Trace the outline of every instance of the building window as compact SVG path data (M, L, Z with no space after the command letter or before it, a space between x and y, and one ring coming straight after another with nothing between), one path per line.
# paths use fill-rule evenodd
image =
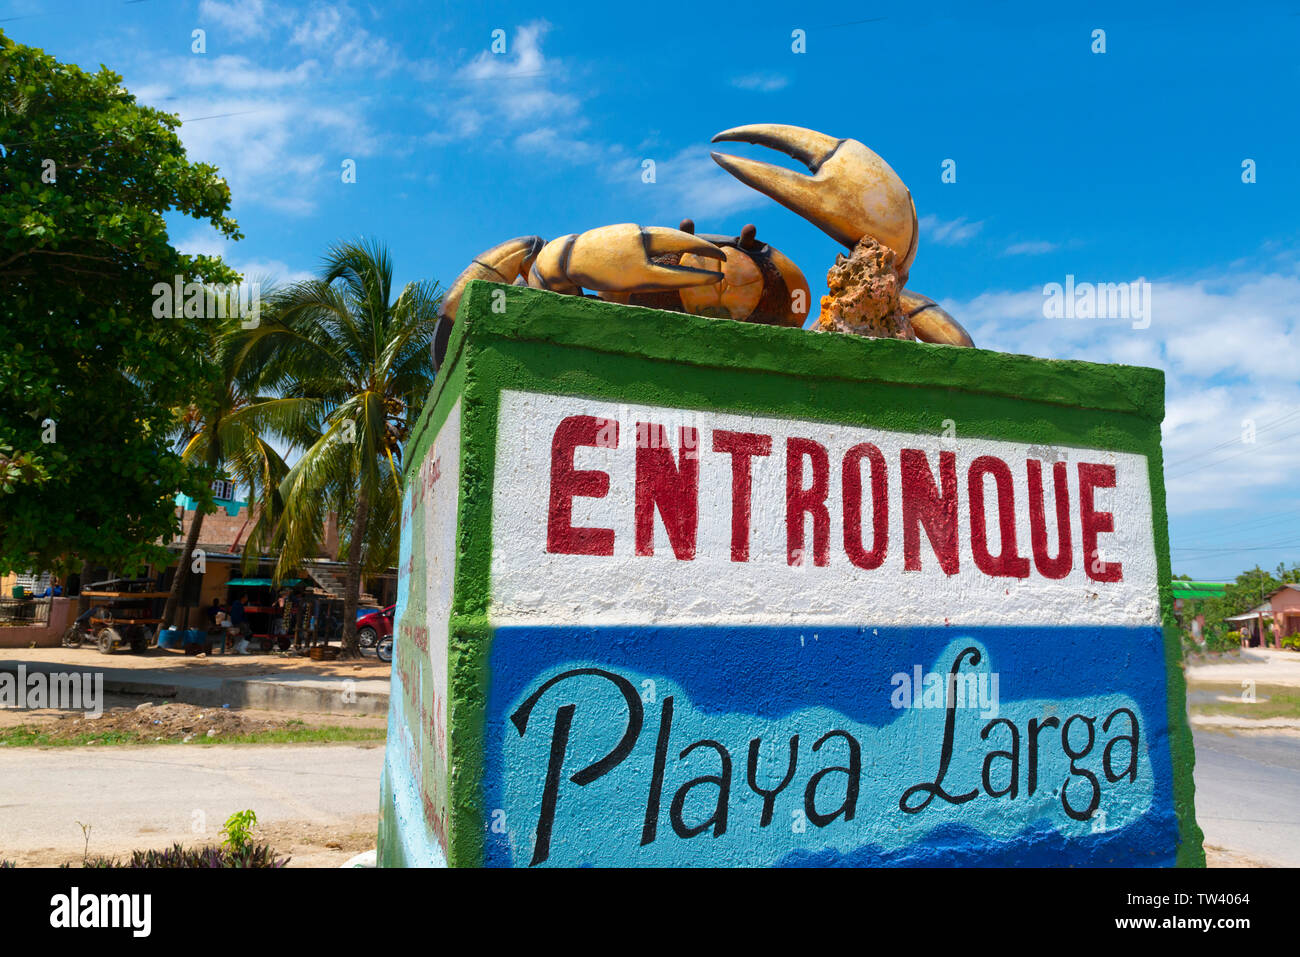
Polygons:
M233 501L235 497L235 486L233 482L222 480L214 480L211 486L214 496L217 500Z

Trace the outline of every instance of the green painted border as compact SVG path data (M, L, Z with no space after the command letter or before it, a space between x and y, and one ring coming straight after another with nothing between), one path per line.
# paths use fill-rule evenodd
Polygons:
M404 450L403 475L403 494L411 476L418 473L418 467L433 444L464 389L466 374L466 367L449 364L445 367L448 373L437 377ZM380 784L380 810L377 828L377 856L379 867L405 867L410 865L403 854L401 842L395 832L397 824L387 812L393 800L393 793L387 777L387 759L385 761ZM450 666L449 662L448 722L449 736L453 726L451 713ZM452 793L452 781L447 782L449 813ZM397 664L399 650L395 648L393 668ZM464 455L464 436L462 432L462 459ZM411 770L417 774L422 770L417 766ZM424 558L422 545L417 553ZM393 713L394 702L390 707L390 721ZM412 558L417 554L413 545ZM458 512L458 533L460 525L460 517Z
M459 549L450 633L451 788L449 864L473 867L483 863L486 813L482 791L484 726L491 630L487 617L492 546L491 507L500 396L503 389L578 395L619 401L814 420L897 431L938 434L953 419L957 435L1130 452L1147 456L1165 648L1174 803L1180 824L1179 866L1205 866L1201 832L1194 819L1193 743L1186 716L1180 640L1174 625L1160 427L1164 412L1164 374L1156 369L1037 358L927 344L871 339L702 318L475 281L466 288L448 350L446 387L435 385L432 405L437 413L445 390L459 390L462 403L461 497L457 538ZM407 468L414 467L427 444L422 417Z

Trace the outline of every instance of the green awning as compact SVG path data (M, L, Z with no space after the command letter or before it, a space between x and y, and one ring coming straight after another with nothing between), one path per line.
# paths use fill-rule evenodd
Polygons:
M274 587L274 584L270 578L245 578L230 580L227 584L228 586L239 587ZM280 587L292 588L301 583L304 579L287 579L280 582Z

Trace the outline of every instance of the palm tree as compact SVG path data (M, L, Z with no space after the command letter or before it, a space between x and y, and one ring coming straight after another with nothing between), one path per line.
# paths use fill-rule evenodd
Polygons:
M194 329L203 332L193 344L210 370L208 387L177 413L176 437L184 461L201 466L214 476L222 468L238 485L248 489L250 511L259 495L263 512L271 507L270 498L289 468L261 431L257 410L267 400L255 392L261 365L266 361L265 349L258 349L261 338L255 330L246 329L232 289L213 292L206 299L211 306L216 296L226 297L224 318L215 318ZM164 628L172 625L188 576L205 515L214 510L199 502L187 535L162 616Z
M431 349L441 295L436 282L409 282L394 298L392 258L380 243L361 241L332 246L326 254L322 278L294 284L271 302L262 332L271 351L264 382L279 397L262 405L258 412L266 426L303 451L278 488L281 508L255 531L256 541L275 544L278 579L319 551L323 526L329 512L336 513L347 564L345 579L343 657L359 657L355 622L362 575L396 564L401 490L402 444L432 384L434 373Z

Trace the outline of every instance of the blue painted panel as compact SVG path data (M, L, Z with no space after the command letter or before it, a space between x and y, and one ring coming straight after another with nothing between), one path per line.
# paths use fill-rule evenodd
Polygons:
M1162 634L1154 627L959 627L511 627L494 632L487 708L485 785L486 863L499 866L669 865L1172 865L1179 837L1172 799ZM952 705L946 690L955 668Z

